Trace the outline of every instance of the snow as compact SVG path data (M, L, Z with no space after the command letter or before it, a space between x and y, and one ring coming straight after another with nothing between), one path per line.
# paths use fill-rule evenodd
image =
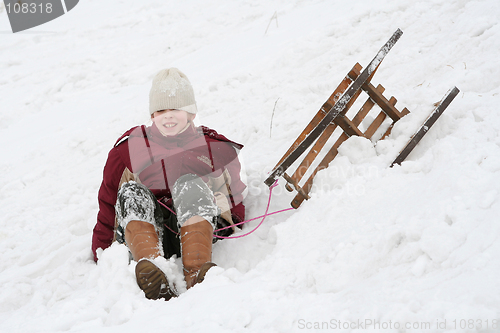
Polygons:
M499 241L500 135L499 89L500 85L500 3L496 0L456 1L326 1L158 1L86 0L55 21L12 35L4 6L0 4L0 217L0 332L300 332L304 331L453 332L494 332L500 327ZM211 127L245 146L240 154L248 187L246 202L248 219L265 213L269 190L263 183L275 164L355 63L365 66L398 27L405 32L383 61L372 81L387 88L384 95L398 98L397 109L407 108L412 112L395 126L390 137L374 145L362 137L348 139L329 168L318 173L311 196L299 209L269 216L255 233L238 239L219 241L214 247L213 260L219 265L209 271L204 282L169 302L147 300L137 286L126 247L116 244L101 253L98 265L94 264L89 246L97 212L97 193L108 151L124 131L137 124L148 124L148 96L152 78L160 69L175 66L185 73L193 85L198 107L197 123ZM462 90L401 166L387 167L449 89L455 86ZM274 190L270 212L288 208L294 194L286 192L282 178ZM244 227L243 234L261 223L256 219ZM177 268L167 261L173 275Z

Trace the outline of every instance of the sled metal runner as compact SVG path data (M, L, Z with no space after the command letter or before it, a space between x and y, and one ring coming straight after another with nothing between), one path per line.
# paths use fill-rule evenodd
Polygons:
M286 187L288 191L298 191L291 203L292 207L298 208L304 200L310 199L309 193L313 185L314 178L319 171L325 169L337 155L339 146L350 137L354 135L365 137L375 142L383 139L389 135L395 123L410 111L404 107L400 112L395 106L397 101L394 97L386 98L383 94L385 88L380 85L376 87L372 85L371 81L380 64L387 54L402 35L402 31L398 29L384 45L364 70L360 64L356 63L346 76L273 169L269 176L265 181L265 185L272 186L281 175L287 182ZM391 166L402 162L443 112L458 92L456 86L443 100L432 113L420 130L416 133ZM346 114L363 91L369 96L354 117L350 118ZM332 146L328 148L319 164L314 162L336 129L341 129L341 134ZM358 127L376 104L381 110L364 131ZM287 173L287 171L309 147L309 151L293 173ZM391 123L378 140L374 138L383 123L387 123L386 118ZM309 173L307 180L301 185L301 179ZM316 168L311 168L314 163Z
M424 123L419 129L412 137L391 165L391 168L395 164L400 165L406 158L419 142L441 115L451 102L455 98L459 92L459 88L455 87L448 92L440 103L436 107Z

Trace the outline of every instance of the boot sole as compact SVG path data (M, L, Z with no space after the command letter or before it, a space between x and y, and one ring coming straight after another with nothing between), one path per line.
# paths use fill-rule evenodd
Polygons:
M212 267L217 266L216 264L211 262L207 262L202 265L197 275L196 282L197 283L202 283L208 270Z
M144 291L146 298L154 300L162 298L166 300L176 296L170 289L168 281L165 275L156 265L151 262L147 260L141 260L136 266L135 270L137 283L140 288Z

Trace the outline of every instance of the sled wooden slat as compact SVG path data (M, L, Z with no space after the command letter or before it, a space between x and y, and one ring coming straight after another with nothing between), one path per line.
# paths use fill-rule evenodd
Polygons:
M297 182L285 173L284 172L283 176L288 183L287 185L290 184L292 184L297 192L304 198L308 200L310 198L308 194L297 184Z
M372 137L384 121L387 117L387 116L384 112L380 112L365 132L364 134L366 138L371 139Z
M347 136L364 136L362 132L358 129L356 125L353 124L353 122L343 115L339 115L339 116L335 118L334 122L340 126L343 130Z
M352 122L359 125L367 114L368 114L375 104L371 98L368 98L361 108L360 110L353 119ZM380 91L380 93L383 93L385 89L382 85L378 85L376 89Z
M380 93L379 93L371 83L367 82L363 87L363 90L365 90L373 101L394 121L398 121L403 115Z
M293 182L294 188L297 188L297 184L302 178L305 174L308 169L313 163L319 153L326 143L338 125L331 123L327 127L315 143L309 152L298 167L290 178ZM287 184L285 187L289 192L293 191L293 188ZM288 179L284 178L289 182Z
M385 120L387 118L387 114L385 112L381 111L370 125L366 131L365 130L364 136L369 139L371 139L375 133L379 128ZM395 105L396 101L395 97L391 97L389 101L390 105ZM389 133L392 128L392 127L395 123L394 121L390 126L389 129ZM384 138L386 135L385 133Z

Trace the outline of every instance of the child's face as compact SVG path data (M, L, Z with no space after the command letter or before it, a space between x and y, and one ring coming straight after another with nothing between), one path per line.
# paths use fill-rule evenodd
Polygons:
M157 111L152 114L151 117L156 126L164 136L173 136L177 134L181 131L186 128L187 124L194 119L195 115L194 115L182 110L178 110L167 110Z

